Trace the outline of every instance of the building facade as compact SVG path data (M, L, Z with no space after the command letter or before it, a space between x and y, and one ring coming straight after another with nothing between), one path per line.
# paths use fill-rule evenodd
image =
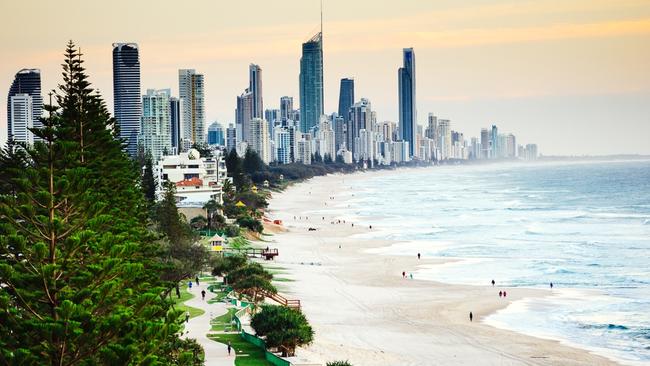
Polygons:
M25 93L12 95L9 100L9 110L11 119L9 124L10 128L9 132L12 139L17 142L20 142L32 145L35 139L32 131L31 130L34 126L33 103L33 99L30 95Z
M167 89L158 90L148 89L146 95L142 95L142 102L143 114L141 118L141 122L140 133L138 139L138 144L143 148L145 152L150 154L154 163L160 160L164 155L168 155L172 153L172 132L170 99L171 91Z
M193 69L179 69L179 95L182 102L182 134L181 151L187 151L192 145L205 143L205 111L204 78L203 74L199 74Z
M137 152L138 137L140 133L142 111L140 79L140 72L139 49L137 44L133 43L113 43L113 72L114 116L119 126L120 134L120 138L126 142L126 150L130 156L135 156Z
M399 116L399 126L401 134L401 140L409 142L409 154L413 157L415 149L417 120L416 111L416 86L415 63L415 56L413 48L405 48L403 51L403 67L399 68L398 73Z
M323 61L322 38L322 32L319 32L308 41L302 44L302 56L300 62L299 88L300 90L300 131L307 134L313 127L318 125L320 117L323 113L324 109L323 78Z
M19 134L27 137L27 132L20 130L25 127L12 127L12 103L11 98L18 95L25 94L31 97L31 128L41 128L42 126L40 119L42 114L42 108L43 102L41 92L41 73L39 69L23 69L17 72L11 85L8 93L7 102L7 116L8 138L18 140L14 135L14 131ZM28 103L25 101L17 101L17 103ZM18 119L25 119L24 116ZM32 138L34 137L32 133Z

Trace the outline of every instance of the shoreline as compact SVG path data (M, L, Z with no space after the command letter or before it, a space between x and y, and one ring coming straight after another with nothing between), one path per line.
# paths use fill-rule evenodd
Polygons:
M378 255L370 252L401 242L360 238L371 229L367 227L353 227L348 219L337 217L336 210L355 196L352 192L332 190L346 180L363 179L365 174L396 174L394 170L380 171L339 174L317 177L292 185L282 192L274 194L270 206L269 218L282 220L287 231L268 238L281 254L275 264L286 268L288 276L295 281L283 283L279 290L301 300L305 312L316 331L316 342L300 351L304 356L315 361L325 362L337 359L349 359L354 365L391 365L397 363L404 365L476 363L485 364L525 364L610 365L616 362L582 349L567 346L559 341L543 339L488 325L481 320L519 300L549 296L549 291L538 289L459 285L419 279L403 279L401 272L416 273L419 268L450 262L455 259L427 258L385 254ZM494 295L498 288L508 291L507 300ZM475 320L470 323L468 316L472 310ZM340 220L346 219L346 224L331 223ZM400 169L405 171L422 167L408 167ZM306 231L311 226L317 231Z

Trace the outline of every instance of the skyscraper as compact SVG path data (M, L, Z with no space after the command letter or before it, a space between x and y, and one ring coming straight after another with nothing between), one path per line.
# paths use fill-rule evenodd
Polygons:
M215 121L208 128L208 145L218 145L225 146L224 131L223 127L219 123Z
M228 128L226 130L226 151L229 153L231 150L236 149L237 143L237 129L233 124L229 124Z
M322 32L319 32L308 41L302 44L302 56L300 62L300 73L299 77L300 91L300 129L302 133L307 133L313 127L318 125L320 118L324 110L323 85L323 61L322 38Z
M150 153L154 164L164 155L172 153L172 146L171 129L172 131L171 116L170 97L171 93L170 89L164 89L160 90L148 89L147 94L142 96L143 113L141 119L141 125L138 143L144 148L145 152Z
M202 144L206 141L204 137L205 131L204 78L203 74L197 74L194 69L179 69L179 93L183 104L182 125L182 144L181 151L185 151L194 144Z
M355 160L359 160L359 144L360 132L362 129L368 131L372 131L372 115L371 104L369 100L363 97L359 102L355 103L350 109L349 114L349 119L347 123L347 133L346 140L347 149L351 151Z
M33 127L33 98L27 93L14 95L9 98L9 111L10 115L9 128L9 135L14 141L26 143L30 145L34 143L34 135L31 130Z
M289 120L293 119L293 97L286 96L282 96L280 100L280 116L283 126L286 126L286 122Z
M180 152L181 145L182 131L182 110L183 102L174 96L169 99L170 103L170 112L171 134L171 139L172 153L176 154Z
M264 110L263 108L262 85L262 70L258 65L254 64L250 64L249 69L249 90L252 94L252 114L253 118L264 118L263 114Z
M340 82L340 88L338 110L338 115L343 117L344 121L347 121L349 117L349 110L354 103L354 78L343 78Z
M239 141L249 141L250 127L250 122L253 117L253 108L254 103L253 94L249 89L246 89L244 93L237 97L236 120L237 127L240 132L238 135Z
M137 152L137 141L140 131L142 110L140 84L140 66L138 45L135 43L113 43L113 76L114 98L114 114L120 129L120 138L126 142L126 150L130 156L135 156Z
M498 129L496 125L492 125L490 139L490 158L498 158L499 156L499 144Z
M260 118L253 118L250 122L250 130L248 143L250 148L258 153L260 157L267 165L270 161L269 156L269 136L267 128L268 125L266 121Z
M490 144L489 133L487 129L482 127L480 137L481 152L481 156L480 154L481 159L488 159L490 154L489 155Z
M402 140L409 142L409 152L413 157L416 147L416 125L417 121L416 112L416 86L415 63L415 56L413 48L405 48L403 51L403 67L399 68L398 73L399 113L399 126Z
M28 94L31 98L31 119L32 123L31 127L36 128L42 127L40 120L43 102L41 92L41 77L39 69L22 69L16 73L15 77L9 91L7 101L7 115L8 139L17 139L12 135L12 131L19 131L19 128L12 128L11 97L21 94Z

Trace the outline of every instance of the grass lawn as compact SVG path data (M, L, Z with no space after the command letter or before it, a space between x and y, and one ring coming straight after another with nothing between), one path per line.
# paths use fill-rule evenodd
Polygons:
M235 313L236 313L237 309L235 308L229 308L227 313L224 314L218 317L212 319L211 323L212 327L211 330L214 331L223 331L226 327L230 325Z
M202 315L204 312L203 310L191 307L184 304L183 303L188 300L194 298L195 296L194 294L189 292L187 286L181 286L180 291L181 297L179 298L175 296L175 291L172 291L172 297L175 304L175 308L180 310L184 313L189 311L191 318ZM184 315L180 318L184 320ZM199 291L195 289L194 291Z
M295 281L295 280L287 278L274 277L272 280L274 282L291 282Z
M238 333L232 334L211 334L207 337L211 339L224 344L230 342L236 353L235 366L273 366L270 362L266 361L264 351L256 346L243 340Z

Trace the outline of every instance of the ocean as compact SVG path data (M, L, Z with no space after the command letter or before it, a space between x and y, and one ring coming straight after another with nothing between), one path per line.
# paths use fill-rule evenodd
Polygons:
M588 162L551 162L445 166L397 171L393 174L368 174L366 179L343 179L341 190L353 195L345 205L330 207L327 211L361 224L373 225L373 230L361 237L395 240L395 244L374 252L390 254L451 258L453 262L421 269L413 275L417 278L457 284L489 285L492 278L500 286L548 289L554 285L548 296L518 301L484 320L487 324L543 338L554 339L601 354L626 364L650 364L650 161L592 161Z

